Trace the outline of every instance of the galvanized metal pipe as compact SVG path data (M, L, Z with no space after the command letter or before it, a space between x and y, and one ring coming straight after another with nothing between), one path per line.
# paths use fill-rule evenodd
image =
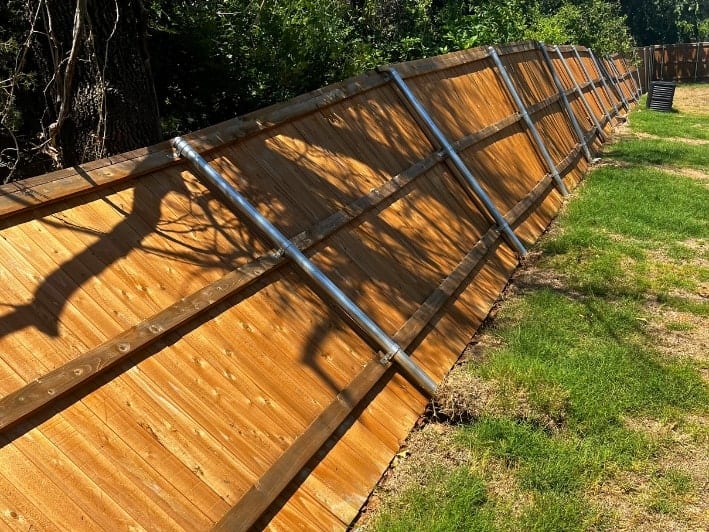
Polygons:
M601 67L600 63L596 57L591 49L589 49L589 53L599 74L604 92L614 111L614 117L619 115L620 112L612 96L608 85L606 81L606 75Z
M189 160L203 178L223 194L230 204L239 212L247 218L279 248L279 253L288 257L319 287L380 347L384 354L381 362L386 363L392 359L424 390L431 395L435 394L437 386L433 380L414 362L410 358L400 346L390 337L309 259L279 230L218 172L184 139L178 137L172 140L172 144L179 155Z
M629 86L631 90L633 102L637 102L638 94L635 80L632 74L624 57L620 55L620 59L623 65L626 70L626 74L621 74L616 65L614 65L619 76L621 76L624 78L623 83ZM627 81L629 78L632 82L631 84Z
M540 153L546 164L552 176L557 187L563 196L568 196L568 192L545 144L525 106L520 97L495 48L490 46L488 50L512 98L528 128Z
M607 137L589 104L585 96L568 65L558 45L557 44L554 48L563 65L568 76L572 80L575 89L596 129L598 135L605 143Z
M638 65L635 65L635 72L634 81L636 85L637 93L637 100L639 101L640 97L641 97L643 92L642 89L642 83L640 73L640 69ZM630 66L629 63L628 66Z
M560 96L566 112L570 120L576 135L581 145L585 156L588 162L592 162L592 156L589 149L583 132L566 94L566 90L561 81L546 48L546 44L539 41L538 46L542 53L545 62Z
M625 58L621 56L621 59L626 70L629 75L630 79L632 80L632 84L634 88L634 100L636 103L639 99L641 93L638 82L632 72L628 63ZM637 73L637 68L636 71ZM639 72L638 75L639 77Z
M485 208L492 217L502 233L506 236L509 242L517 251L519 255L523 257L527 254L527 250L472 173L451 144L413 93L395 68L387 68L385 71L394 82L418 116L425 124L436 140L464 179L466 183L483 204Z
M615 63L614 59L610 56L608 56L608 59L615 76L618 83L619 88L623 91L623 89L628 87L627 77L623 76ZM630 98L626 96L626 100L630 105ZM631 94L634 91L630 90ZM633 101L634 103L634 96Z
M612 74L611 79L614 83L617 91L622 102L627 111L630 111L630 106L626 98L620 85L620 81L617 70L616 70L611 57L606 55L605 61Z
M608 111L605 107L599 94L598 95L598 90L591 76L586 68L580 55L576 47L572 45L572 50L585 77L591 85L592 91L600 109L604 112L609 124L613 123L612 122L612 118Z

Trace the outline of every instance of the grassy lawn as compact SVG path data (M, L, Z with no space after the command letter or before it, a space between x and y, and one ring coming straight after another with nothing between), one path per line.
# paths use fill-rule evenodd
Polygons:
M703 530L709 525L709 157L709 117L695 111L663 114L641 109L630 115L630 130L607 148L602 162L589 175L512 283L492 323L479 333L466 351L463 363L452 371L434 403L429 423L412 435L376 494L361 526L375 530L586 530L590 529ZM709 86L687 88L706 98Z

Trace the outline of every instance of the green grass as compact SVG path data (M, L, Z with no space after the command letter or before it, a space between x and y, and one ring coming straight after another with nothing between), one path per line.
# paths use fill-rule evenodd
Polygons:
M613 529L615 517L606 507L594 504L589 494L597 487L633 471L650 481L641 505L650 514L679 515L698 488L685 471L658 468L658 459L676 445L666 437L636 428L629 420L654 420L683 430L687 440L701 446L709 443L705 425L692 425L709 411L709 390L698 370L698 362L669 358L656 349L657 339L646 305L648 301L698 316L709 317L709 304L693 293L708 280L707 255L700 244L709 236L709 189L699 181L646 165L709 168L709 148L660 139L630 139L611 146L608 155L629 165L599 167L590 174L551 235L538 245L545 252L537 266L563 282L552 286L530 284L517 296L505 302L487 333L498 340L482 360L463 367L478 379L496 383L496 408L475 421L455 427L455 443L474 457L470 466L436 474L403 492L372 525L379 530L530 530L539 531ZM660 136L682 135L695 124L706 119L672 114L652 121L642 112L631 115L633 127ZM478 466L492 461L514 478L512 500L518 500L516 507L489 489L495 478L488 467ZM669 321L667 331L690 331L695 327L680 321Z
M542 244L546 257L542 264L566 275L570 286L585 294L642 297L652 294L657 297L666 297L674 290L694 291L700 283L709 281L709 270L698 261L692 262L693 258L706 259L705 255L683 244L682 241L704 239L709 233L709 218L707 214L709 191L703 184L691 179L649 168L635 167L627 168L601 167L593 172L578 200L571 203L561 220L559 236ZM661 262L652 260L648 253L653 251L667 255L667 259Z
M502 327L496 333L506 345L475 369L484 378L512 382L516 388L526 390L531 407L551 417L559 417L559 412L546 412L545 393L536 398L535 390L544 391L551 386L560 387L568 393L568 405L563 415L569 435L593 433L625 437L617 431L623 416L670 417L678 410L694 409L709 402L709 394L693 367L680 364L666 365L652 349L645 330L644 312L639 302L633 300L575 296L542 288L532 292L500 312Z
M681 502L682 496L689 494L693 488L691 477L683 471L673 470L663 472L655 473L651 479L652 485L652 495L647 507L653 512L661 514L674 514L681 510Z
M640 165L648 164L657 165L667 165L675 167L685 167L706 170L709 166L709 146L685 144L673 140L655 139L630 139L607 146L604 152L605 156L628 163Z
M664 137L687 138L705 140L709 140L709 115L688 114L681 112L659 112L645 108L645 99L642 99L637 111L632 114L630 124L633 131Z
M427 485L410 489L401 497L396 506L385 511L379 517L377 525L378 530L393 532L408 532L415 530L438 531L442 532L455 531L485 531L494 529L494 507L488 499L485 482L479 477L470 474L462 468L452 472L438 471L433 473ZM445 500L445 505L439 502Z

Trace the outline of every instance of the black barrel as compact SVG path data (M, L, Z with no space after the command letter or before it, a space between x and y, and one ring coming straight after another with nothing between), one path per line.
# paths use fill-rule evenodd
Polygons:
M676 82L660 81L652 81L649 88L647 100L647 107L653 110L667 112L671 111L676 86Z

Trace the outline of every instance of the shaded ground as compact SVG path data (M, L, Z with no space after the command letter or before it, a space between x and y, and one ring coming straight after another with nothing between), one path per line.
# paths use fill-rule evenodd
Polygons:
M427 415L411 435L376 490L355 526L367 530L599 530L705 530L709 528L709 179L709 147L703 137L701 113L709 113L709 85L678 86L675 101L676 114L666 118L667 133L643 130L657 128L651 115L630 115L629 126L618 132L616 140L511 281L491 317L467 347L459 365L451 371ZM686 143L683 137L683 119L692 126Z

